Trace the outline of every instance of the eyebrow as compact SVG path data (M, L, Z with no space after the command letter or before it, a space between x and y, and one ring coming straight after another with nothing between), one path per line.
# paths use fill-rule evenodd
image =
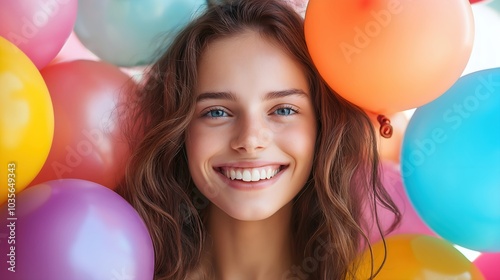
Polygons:
M263 99L267 101L269 100L281 98L295 95L302 97L309 97L303 90L299 89L286 89L288 90L272 91L267 93ZM220 99L232 101L237 101L237 97L233 93L229 92L206 92L199 94L196 101L199 102L204 100L213 99Z

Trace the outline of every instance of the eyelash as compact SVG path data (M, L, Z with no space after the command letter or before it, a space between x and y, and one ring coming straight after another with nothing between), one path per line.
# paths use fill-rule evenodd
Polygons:
M291 111L291 114L285 115L278 115L281 116L290 116L298 113L299 112L298 108L295 107L290 105L284 104L286 105L282 105L275 109L273 112L278 112L276 111L286 109Z
M229 115L224 108L217 107L213 107L208 109L202 114L202 117L210 118L211 119L216 119L221 117L216 117L210 116L210 113L216 111L221 111L225 114L229 116ZM225 115L224 117L226 117Z
M220 107L214 107L207 109L202 115L202 117L204 117L212 119L216 119L218 118L231 116L231 115L227 113L225 109ZM298 113L299 109L293 106L286 104L285 105L281 105L273 110L273 113L275 113L279 110L283 110L284 109L292 111L290 112L292 113L285 115L281 115L277 114L275 115L287 117ZM216 111L221 111L225 114L228 116L221 116L215 117L210 115L210 113Z

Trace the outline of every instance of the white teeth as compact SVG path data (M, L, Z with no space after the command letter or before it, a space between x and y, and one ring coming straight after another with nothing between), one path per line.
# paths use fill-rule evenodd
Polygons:
M229 168L220 171L227 177L232 180L241 180L247 182L257 182L257 181L269 179L273 177L280 171L279 167L275 169L268 167L266 168L239 169Z
M248 170L244 170L243 172L243 176L242 180L246 182L248 182L252 180L252 175L250 171Z
M272 177L273 177L273 173L274 173L272 169L268 169L267 171L266 178L269 179Z
M259 170L255 169L252 170L252 175L251 177L252 181L259 181L260 179L260 174Z

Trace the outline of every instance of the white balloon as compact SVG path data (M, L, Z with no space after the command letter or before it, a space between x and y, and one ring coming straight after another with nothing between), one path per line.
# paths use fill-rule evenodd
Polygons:
M500 67L500 13L488 6L486 1L485 3L480 2L472 5L472 9L475 23L475 34L472 52L468 63L462 74L464 75L481 70Z

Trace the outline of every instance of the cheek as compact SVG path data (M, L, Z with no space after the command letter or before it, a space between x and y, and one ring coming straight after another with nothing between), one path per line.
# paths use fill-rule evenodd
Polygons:
M277 144L280 145L282 150L287 153L291 156L294 157L298 164L305 167L310 167L312 164L316 139L316 127L313 122L309 122L305 123L301 123L300 125L296 125L283 130L275 139L279 139Z
M205 129L195 124L194 124L187 129L186 146L186 150L189 164L190 172L194 175L193 173L197 173L202 172L201 168L202 169L213 155L217 153L217 150L220 150L220 146L224 143L223 134L217 133L212 129Z

